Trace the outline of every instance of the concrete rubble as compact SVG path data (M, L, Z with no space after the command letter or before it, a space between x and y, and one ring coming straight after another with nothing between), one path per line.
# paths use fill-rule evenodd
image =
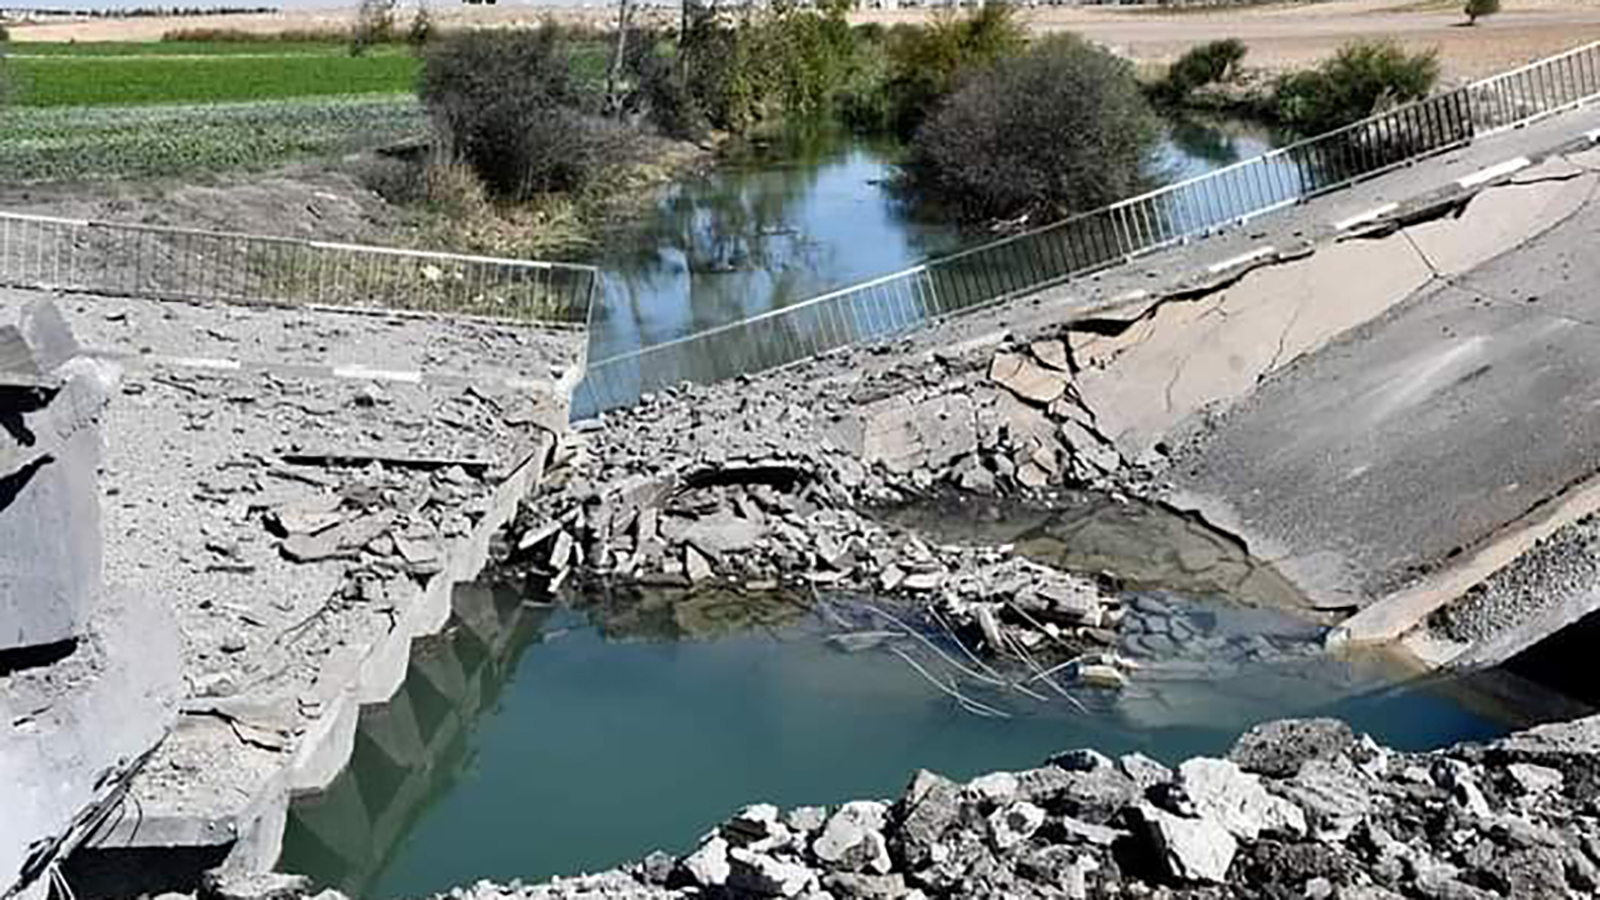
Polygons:
M1324 720L1270 722L1244 735L1225 759L1189 759L1174 772L1135 754L1112 760L1090 750L1059 755L1039 768L1015 773L994 773L961 783L921 770L894 801L853 801L832 809L749 806L706 834L696 849L680 858L658 853L613 871L536 885L479 883L438 896L452 900L540 900L560 898L898 898L981 897L1335 898L1353 900L1592 896L1600 887L1600 821L1592 762L1600 752L1600 717L1532 729L1495 742L1419 754L1394 751Z
M105 451L88 475L104 532L104 579L121 595L160 598L164 623L125 628L169 668L170 689L137 730L136 750L106 741L139 763L118 780L117 808L140 810L140 816L113 815L91 833L68 869L80 892L138 893L184 883L189 857L233 874L267 871L275 862L290 794L326 786L349 758L359 707L388 699L404 678L413 638L438 631L451 615L451 584L475 575L516 502L537 483L567 418L558 375L577 361L582 335L439 321L420 323L332 313L63 297L53 303L82 344L74 365L89 373L120 369L95 412ZM490 352L494 377L439 370L426 346ZM100 883L94 860L101 854L148 854L139 882ZM0 324L27 320L35 294L0 292ZM21 704L34 694L15 684L0 686L0 697ZM421 364L417 374L384 375L395 359ZM170 848L204 849L169 865L159 854ZM15 329L0 332L0 355L12 360ZM337 334L362 334L358 349L340 349ZM74 551L72 574L93 562L94 553ZM70 814L83 806L50 798L40 803ZM39 670L44 679L61 679L69 661ZM232 358L191 358L229 346ZM15 452L0 454L9 472ZM95 671L116 671L113 659Z
M983 343L892 366L874 375L812 382L803 370L727 385L678 387L648 398L639 407L579 436L572 453L553 466L547 489L523 506L518 551L558 585L572 572L660 586L731 584L753 589L790 588L867 591L947 616L989 651L1049 649L1069 657L1110 649L1125 612L1122 599L1105 584L1018 557L1009 546L939 545L872 516L869 511L943 489L1036 496L1056 488L1091 485L1113 490L1125 474L1123 459L1094 430L1094 414L1075 399L1066 343L1048 339L1017 345ZM1077 667L1081 680L1105 687L1121 686L1117 657L1106 652L1106 665Z
M39 299L0 310L0 548L0 702L6 728L0 734L0 784L6 785L5 813L0 816L0 892L41 891L56 860L82 843L100 818L118 803L134 773L173 724L178 686L174 622L154 597L105 576L99 471L105 410L121 376L115 366L87 359L55 304Z

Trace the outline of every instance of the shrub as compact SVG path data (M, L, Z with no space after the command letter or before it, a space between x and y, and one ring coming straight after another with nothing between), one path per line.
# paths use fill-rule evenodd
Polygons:
M433 39L436 31L431 11L425 2L419 4L406 33L406 42L414 48L420 49Z
M579 189L616 158L626 145L621 127L603 120L584 105L587 99L573 79L568 44L560 28L548 24L536 30L463 31L433 43L426 55L418 91L451 154L471 167L493 195L508 199L527 199L539 193Z
M202 27L177 29L164 32L161 37L162 42L240 43L346 43L352 40L353 30L348 27L325 26L316 28L288 29L272 32L256 32L235 28Z
M1322 133L1359 121L1385 106L1425 98L1437 81L1439 72L1436 50L1410 54L1393 41L1358 41L1345 45L1330 59L1314 70L1292 74L1279 80L1275 94L1275 103L1279 117L1288 124L1305 133Z
M1500 0L1466 0L1464 11L1468 18L1468 25L1475 25L1479 18L1496 14L1501 10Z
M901 134L912 134L956 88L960 79L1021 53L1027 45L1028 35L1013 6L1002 2L986 4L964 17L941 11L929 26L890 29L888 48L895 72L888 87L891 127Z
M897 72L890 53L888 32L880 28L874 32L864 32L857 26L857 39L846 74L834 97L835 111L840 121L854 130L873 132L885 131L892 128L895 116L890 87Z
M4 26L0 24L0 109L12 102L17 91L10 66L6 58L6 47L9 40L9 32Z
M1003 61L966 81L919 131L912 146L911 175L973 217L998 217L1029 213L1058 214L1095 207L1132 194L1143 184L1143 168L1160 130L1129 63L1070 34L1040 40L1024 55Z
M653 123L664 133L674 137L694 139L701 137L707 127L707 122L687 90L674 43L666 35L651 29L634 29L627 43L624 70L634 89L624 94L621 112L627 116L642 116Z
M1194 47L1184 53L1169 69L1164 82L1165 91L1172 100L1182 100L1195 90L1207 85L1227 80L1236 74L1237 67L1249 50L1241 40L1231 38L1211 42Z
M848 79L858 38L845 19L846 5L842 0L830 0L810 9L782 2L759 10L748 5L731 11L698 5L688 8L689 23L677 51L683 99L707 125L734 132L745 132L758 123L781 115L797 119L814 118L827 111Z
M350 53L356 56L362 55L369 48L374 45L392 42L395 38L394 10L397 0L361 0L351 34Z

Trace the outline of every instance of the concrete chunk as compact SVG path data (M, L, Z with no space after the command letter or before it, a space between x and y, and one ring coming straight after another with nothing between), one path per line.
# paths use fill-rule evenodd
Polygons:
M1066 377L1060 373L1050 371L1027 357L1011 353L997 353L992 362L989 375L991 380L1005 387L1019 397L1040 405L1047 405L1061 396L1066 390Z
M16 413L31 443L23 447L8 433L0 431L0 444L26 450L27 454L6 454L18 464L15 469L0 474L0 589L0 649L46 645L79 635L91 613L100 588L103 552L97 474L101 451L97 422L107 395L96 379L78 374L45 407Z
M45 299L9 308L0 308L0 372L28 375L42 375L50 373L81 352L66 320L52 301Z

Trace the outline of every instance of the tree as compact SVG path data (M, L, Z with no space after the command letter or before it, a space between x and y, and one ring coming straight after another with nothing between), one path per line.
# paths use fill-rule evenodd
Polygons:
M407 43L419 52L434 36L435 28L431 11L426 0L419 0L415 14L408 29L406 37Z
M1466 0L1464 12L1468 17L1468 26L1475 25L1479 18L1495 14L1501 10L1500 0Z
M621 82L627 60L627 46L633 8L633 0L617 0L617 22L612 59L608 68L606 79L605 111L609 115L618 115L624 106Z
M365 53L372 45L390 42L394 36L394 12L397 0L361 0L351 34L350 54L354 56L359 56Z
M1159 120L1151 110L1130 63L1074 35L1043 38L1021 56L1005 59L968 77L919 130L913 142L910 167L913 177L933 194L972 217L1007 217L1035 213L1048 217L1093 208L1133 194L1144 185L1144 166L1160 133Z

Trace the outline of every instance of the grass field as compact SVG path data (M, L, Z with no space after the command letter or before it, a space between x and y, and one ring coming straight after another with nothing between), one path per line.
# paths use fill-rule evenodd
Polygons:
M20 103L31 107L112 106L260 101L322 96L403 93L413 90L421 61L401 48L384 48L361 58L350 57L342 45L326 44L160 42L140 44L125 43L29 44L7 60L21 87Z

